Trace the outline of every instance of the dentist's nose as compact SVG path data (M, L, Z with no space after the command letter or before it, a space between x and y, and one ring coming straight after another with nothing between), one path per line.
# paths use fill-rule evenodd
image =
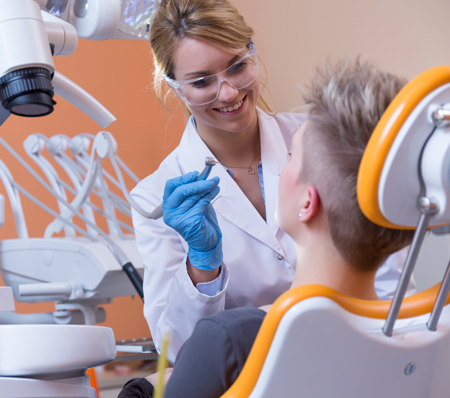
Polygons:
M239 92L240 91L231 86L228 82L222 80L221 85L219 91L218 99L221 101L226 102L232 102L237 96Z

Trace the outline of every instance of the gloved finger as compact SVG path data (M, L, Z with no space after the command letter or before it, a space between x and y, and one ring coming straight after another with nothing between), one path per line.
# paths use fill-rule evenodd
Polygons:
M210 202L215 198L220 191L220 187L216 186L212 191L208 192L196 201L193 201L194 203L189 204L187 199L182 205L190 208L195 209L196 212L205 214L206 218L209 220L207 213L208 213L208 207L210 207L211 208L213 213L215 213L215 211Z
M213 227L216 231L220 231L220 229L217 218L217 215L214 208L210 202L205 208L204 211L205 217Z
M204 195L199 201L199 203L201 203L205 205L205 207L215 198L220 191L220 187L219 186L215 186L214 189Z
M215 177L209 180L198 181L177 187L166 201L165 199L164 206L166 207L175 208L179 206L183 203L186 205L192 205L192 206L196 203L206 195L216 188L219 182L219 177Z
M172 193L175 189L185 184L187 184L195 181L199 174L199 172L198 171L194 171L183 175L179 177L177 177L167 180L164 191L163 200L166 200Z

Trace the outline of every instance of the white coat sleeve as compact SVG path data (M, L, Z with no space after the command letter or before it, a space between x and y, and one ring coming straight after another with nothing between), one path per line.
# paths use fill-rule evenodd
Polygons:
M377 270L375 281L375 286L376 292L380 299L385 300L391 300L393 297L398 286L400 276L404 266L409 248L409 246L389 256L385 263ZM413 276L412 276L407 289L406 296L413 295L416 291L416 284Z
M188 246L179 234L164 223L162 219L156 220L146 219L133 209L132 215L138 249L144 265L144 314L149 325L152 336L158 351L161 344L163 334L168 330L172 333L171 344L168 357L169 361L173 363L182 344L191 334L197 321L203 318L223 310L225 305L225 293L228 282L228 269L224 263L222 270L224 277L223 288L218 294L211 296L200 293L193 284L187 272L186 260ZM179 176L182 172L176 172L176 162L173 168L163 164L154 174L141 181L131 193L136 202L145 210L150 212L161 203L165 184L168 179Z

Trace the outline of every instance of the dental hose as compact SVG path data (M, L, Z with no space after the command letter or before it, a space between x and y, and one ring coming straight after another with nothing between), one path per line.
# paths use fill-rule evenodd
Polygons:
M108 235L89 220L84 217L80 212L67 202L59 195L23 160L7 142L0 137L0 142L16 159L24 167L40 182L42 186L75 215L79 217L85 224L89 226L102 236L109 245L114 255L132 284L143 301L144 301L143 286L143 280L133 265L120 248ZM71 225L76 230L89 239L94 242L98 241L86 232L71 222L49 208L35 198L12 180L10 182L26 196L35 203L65 224Z

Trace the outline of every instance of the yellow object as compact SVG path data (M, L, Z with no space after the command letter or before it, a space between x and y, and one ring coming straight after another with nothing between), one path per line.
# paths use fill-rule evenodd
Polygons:
M317 285L307 285L292 289L285 293L276 300L264 320L248 358L241 373L233 385L221 398L241 398L248 397L254 389L281 319L288 310L296 304L303 300L314 297L326 297L331 299L348 311L357 315L371 318L386 319L392 301L373 301L351 298L325 286ZM441 283L438 284L424 291L404 299L399 314L400 319L419 316L431 312ZM446 305L450 303L450 294L446 301Z
M165 333L163 339L162 349L160 354L158 358L157 369L158 379L155 387L155 391L154 398L163 398L164 394L165 385L164 376L164 370L168 367L167 354L168 348L170 341L171 337L171 333Z
M409 82L394 99L384 113L377 125L370 139L363 156L358 175L357 188L358 201L361 209L367 218L376 224L387 228L406 229L415 229L415 226L403 226L394 224L384 217L380 209L378 198L379 183L384 164L393 143L399 131L409 116L419 103L429 94L438 88L450 82L450 66L440 66L427 70Z

